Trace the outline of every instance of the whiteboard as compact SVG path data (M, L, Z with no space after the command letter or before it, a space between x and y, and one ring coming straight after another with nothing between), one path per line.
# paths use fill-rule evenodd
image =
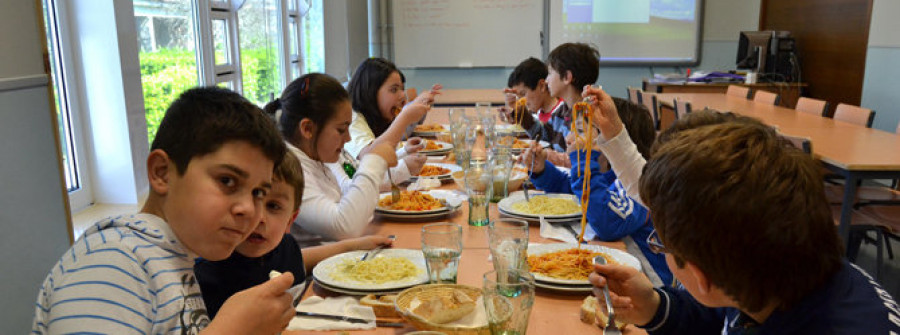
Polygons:
M513 67L528 57L542 58L541 38L543 23L543 0L394 0L392 5L394 62L400 68L433 67Z

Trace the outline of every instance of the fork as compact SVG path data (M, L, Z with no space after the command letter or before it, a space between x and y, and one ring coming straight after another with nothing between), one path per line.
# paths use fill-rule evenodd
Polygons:
M361 261L365 261L371 258L375 257L376 254L388 245L382 244L377 246L371 250L365 253L361 259ZM392 240L392 241L396 239L396 235L389 235L388 238Z
M607 283L603 288L603 292L604 298L606 305L608 317L608 321L606 326L603 330L603 335L621 335L622 333L615 325L615 313L610 296L608 286L608 280ZM598 256L594 258L594 263L603 265L607 264L606 259L602 256Z
M530 202L530 197L528 191L529 186L533 186L530 180L532 178L535 159L536 156L533 152L532 156L532 160L530 168L528 177L523 184L523 190L526 202ZM537 133L534 139L533 138L533 143L538 143L538 146L541 138L542 133Z
M390 167L388 167L387 172L388 172L389 180L391 184L391 197L392 203L397 203L400 199L400 190L398 186L394 182L390 172Z

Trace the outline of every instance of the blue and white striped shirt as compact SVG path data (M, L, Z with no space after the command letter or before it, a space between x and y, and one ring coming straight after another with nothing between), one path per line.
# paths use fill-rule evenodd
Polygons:
M104 219L88 229L62 257L46 278L38 295L32 334L84 333L131 334L195 334L208 325L209 320L193 270L194 261L197 257L179 242L167 223L157 216L145 213Z

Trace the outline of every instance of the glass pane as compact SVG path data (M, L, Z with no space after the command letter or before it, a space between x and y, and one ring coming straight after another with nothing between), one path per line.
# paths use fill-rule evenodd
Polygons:
M289 45L288 54L292 56L300 55L300 51L298 45L299 44L298 33L299 26L297 22L297 18L292 16L289 19Z
M215 85L222 88L225 88L230 90L234 90L235 85L234 84L232 81L227 81L225 82L220 82Z
M279 95L281 90L279 39L277 0L246 0L243 5L238 11L238 30L240 38L240 47L242 74L243 95L249 100L261 106L270 101L274 95Z
M311 0L311 10L304 19L302 32L303 34L303 56L305 59L305 70L307 73L312 72L324 72L324 29L322 4L322 0Z
M68 107L64 76L61 65L60 42L57 28L58 24L56 18L53 4L51 0L42 2L49 57L53 91L53 101L56 112L65 179L68 192L80 189L80 183L74 149L74 138L71 126L71 119Z
M226 21L218 19L216 20L212 20L212 30L214 46L214 59L216 65L228 64L230 63L229 54L230 56L227 36L228 34Z
M299 62L293 62L291 66L291 77L290 79L291 81L301 76L302 74Z
M286 1L288 5L287 6L289 11L297 10L296 9L297 7L297 3L296 3L298 0L288 0ZM305 0L299 0L301 1L307 1Z
M139 56L141 72L141 77L148 131L148 140L152 143L161 120L168 106L185 90L198 84L199 73L196 61L195 39L191 7L191 0L135 0L134 5L138 39L140 50Z

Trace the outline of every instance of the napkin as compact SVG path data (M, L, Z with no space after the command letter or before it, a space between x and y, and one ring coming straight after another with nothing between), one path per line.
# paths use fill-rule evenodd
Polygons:
M318 296L311 296L296 306L297 311L315 312L315 313L346 316L365 319L374 320L366 324L346 322L313 317L295 316L291 321L287 329L292 330L315 330L319 331L338 330L360 330L373 329L377 326L374 321L376 317L372 308L367 306L361 306L356 299L348 296L323 298Z
M407 187L407 191L421 191L433 189L441 186L441 181L436 178L420 177L414 182L410 183Z
M580 233L581 227L580 220L576 221L557 223L552 224L545 220L540 220L540 236L544 238L553 239L568 243L577 243L577 233ZM586 240L591 240L597 235L589 225L586 229L584 239ZM568 229L563 226L567 226L573 229ZM571 233L575 230L575 234Z

